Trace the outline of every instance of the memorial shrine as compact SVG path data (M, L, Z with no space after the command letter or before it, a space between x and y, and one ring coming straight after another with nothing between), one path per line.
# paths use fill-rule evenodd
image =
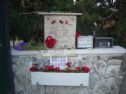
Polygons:
M124 73L123 69L125 68L125 60L124 62L125 57L124 56L126 52L126 49L120 46L116 46L112 44L113 39L111 38L96 38L96 40L94 35L87 36L83 36L78 34L78 36L77 37L76 26L77 16L81 16L81 13L69 13L41 12L37 12L38 15L40 15L44 16L44 44L47 48L46 50L34 51L36 50L30 51L18 51L14 49L12 50L11 51L13 62L13 70L15 74L15 85L17 94L19 94L19 92L23 92L20 94L118 94L119 90L119 87L121 83ZM97 42L96 44L94 43Z

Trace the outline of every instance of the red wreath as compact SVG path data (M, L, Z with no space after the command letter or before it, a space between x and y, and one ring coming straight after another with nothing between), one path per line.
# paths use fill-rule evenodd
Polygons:
M45 41L45 43L46 47L51 48L53 48L54 47L56 43L56 39L52 38L52 36L48 36Z

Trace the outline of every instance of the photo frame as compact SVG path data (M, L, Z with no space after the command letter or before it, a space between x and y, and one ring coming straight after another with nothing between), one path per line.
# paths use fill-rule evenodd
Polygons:
M76 48L79 49L93 48L93 36L79 36L76 41Z

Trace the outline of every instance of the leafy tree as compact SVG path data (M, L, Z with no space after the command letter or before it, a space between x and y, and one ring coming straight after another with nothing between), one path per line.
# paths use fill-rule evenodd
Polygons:
M96 5L96 0L80 0L76 3L75 8L75 12L79 12L82 13L82 17L81 15L78 19L77 29L81 32L81 34L87 35L88 34L92 34L93 30L94 32L95 27L94 26L94 22L96 22L96 21L100 16L93 11L96 11L96 7L93 5Z
M117 42L115 43L120 44L125 47L126 47L126 16L125 18L126 12L126 8L125 4L126 6L126 1L124 0L120 0L119 4L119 8L118 15L117 14L118 18L117 23L115 28L117 36Z
M43 39L43 25L43 17L38 15L36 15L35 16L34 11L44 11L48 12L52 11L59 12L79 12L83 15L78 17L77 27L77 31L80 31L82 35L88 35L93 33L93 31L96 31L97 36L111 36L115 38L115 40L114 38L116 44L120 43L124 46L126 46L126 38L125 40L126 35L125 31L126 27L125 28L126 17L125 19L126 11L126 6L125 8L126 1L124 0L76 0L76 4L74 6L73 1L74 0L13 0L9 0L8 6L9 4L9 10L10 24L11 30L10 35L11 33L11 38L15 39L17 37L19 38L27 41L32 39L36 40L36 42L42 41ZM38 37L39 35L39 39Z
M14 41L17 36L20 39L22 39L26 41L31 40L33 38L37 41L35 42L42 41L43 39L43 24L44 20L43 22L43 17L38 15L35 15L31 12L38 11L47 11L45 12L54 11L69 11L69 13L72 8L73 1L71 0L50 0L52 1L48 0L18 0L12 1L14 0L10 0L8 4L9 6L9 12L11 32L10 31L11 37ZM39 39L38 37L39 35Z

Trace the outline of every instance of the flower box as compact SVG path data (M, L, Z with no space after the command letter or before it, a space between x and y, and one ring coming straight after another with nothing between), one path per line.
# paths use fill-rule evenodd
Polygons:
M36 84L41 85L47 85L62 86L88 86L89 84L89 73L65 73L51 72L31 72L31 79L32 85L38 85Z

